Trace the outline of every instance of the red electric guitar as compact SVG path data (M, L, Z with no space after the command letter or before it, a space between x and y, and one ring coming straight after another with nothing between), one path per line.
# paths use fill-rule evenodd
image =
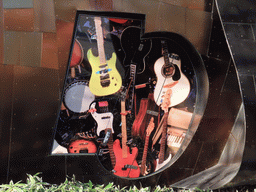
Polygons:
M121 101L121 111L122 131L122 149L120 146L120 140L118 139L115 140L113 146L114 154L116 158L116 162L114 168L114 174L119 176L122 177L136 178L140 176L140 169L136 160L136 158L138 154L138 149L139 148L135 147L132 149L132 153L130 153L130 149L128 145L127 144L127 139L126 120L126 116L125 101Z

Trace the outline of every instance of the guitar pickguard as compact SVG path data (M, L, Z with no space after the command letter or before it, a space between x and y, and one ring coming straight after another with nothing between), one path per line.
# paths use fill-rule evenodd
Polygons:
M99 136L101 131L105 130L107 128L111 129L112 133L114 133L113 126L113 114L111 112L107 112L103 113L92 112L91 114L97 123L97 135ZM90 108L93 109L95 108L96 104L95 102L91 104Z

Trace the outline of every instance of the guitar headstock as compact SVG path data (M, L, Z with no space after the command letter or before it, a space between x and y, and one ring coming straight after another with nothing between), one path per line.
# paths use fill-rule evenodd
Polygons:
M154 129L155 123L154 124L154 119L155 118L151 117L149 124L146 131L146 135L149 136Z
M164 96L163 95L164 99L163 97L163 102L161 104L161 109L166 112L168 112L168 108L171 103L170 104L170 99L172 92L172 90L171 89L167 89L167 90Z

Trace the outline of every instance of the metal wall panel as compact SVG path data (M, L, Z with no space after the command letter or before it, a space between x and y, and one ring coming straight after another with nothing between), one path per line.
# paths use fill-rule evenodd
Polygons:
M41 61L42 43L42 33L32 32L28 32L26 33L22 33L21 47L20 50L20 65L34 67L40 67Z
M46 32L56 32L55 19L54 4L53 0L34 0L34 12L35 16L34 25L35 31Z
M62 19L62 20L70 22L74 22L76 13L76 10L91 10L92 8L90 4L90 1L74 0L75 1L63 0L54 0L55 13L56 19Z
M139 9L139 13L145 14L146 16L145 28L145 32L152 32L157 30L156 25L157 20L158 16L159 2L155 1L139 0L140 4L138 5Z
M5 9L10 8L10 9L19 8L33 8L33 0L3 0L3 5Z
M3 7L2 0L0 0L0 64L3 64L4 60L4 16Z
M4 26L5 30L24 31L34 31L34 9L5 9L4 12Z
M159 12L157 20L158 22L155 23L156 25L157 30L161 30L174 32L180 34L184 36L186 35L186 30L185 32L186 26L186 17L185 19L186 12L186 8L178 6L176 6L164 3L160 3L159 10Z
M113 10L113 4L112 0L90 0L90 5L94 10L98 10L111 11Z
M41 67L56 69L59 69L58 62L58 55L57 38L57 34L55 33L43 33L42 51L42 54Z
M70 52L72 37L73 33L74 23L73 22L69 22L62 20L57 19L56 21L57 37L58 56L59 72L60 83L60 87L63 87L65 77L68 64L69 52Z
M11 161L16 159L38 156L47 156L50 151L50 148L52 144L54 126L56 121L59 102L59 97L60 93L58 85L59 81L58 76L58 71L53 69L28 67L22 66L14 66L13 107L13 111L11 139Z
M216 6L214 6L213 15L212 27L211 36L209 47L208 55L211 57L216 58L223 61L230 62L231 58L230 51L228 46L226 42L226 38L223 30L220 18L218 14Z
M1 148L0 149L1 158L0 171L2 176L7 175L8 166L9 154L9 148L11 125L12 112L13 84L14 75L13 72L13 66L11 65L4 65L0 64L0 94L0 118L1 116L0 125L0 144Z
M255 56L256 54L256 41L252 40L254 39L254 35L250 25L244 24L245 25L233 23L235 24L230 23L226 24L226 22L224 26L228 41L229 41L230 49L232 53L232 55L236 63L239 73L250 74L255 74L256 72L256 66L255 64L256 60Z
M145 32L151 32L156 31L156 24L158 16L159 8L159 1L153 0L148 0L128 1L124 1L114 0L113 3L113 10L121 12L126 12L139 13L146 14L146 19Z
M256 23L256 16L255 18L256 10L256 2L253 0L243 0L241 3L241 0L230 0L220 1L218 0L218 7L221 13L222 18L223 22L227 22L244 23Z
M207 49L209 45L211 28L212 19L211 18L211 13L202 11L186 9L186 36L199 52L204 55L207 55Z
M19 65L20 63L20 49L22 34L22 32L10 31L5 31L4 34L4 64L10 64Z

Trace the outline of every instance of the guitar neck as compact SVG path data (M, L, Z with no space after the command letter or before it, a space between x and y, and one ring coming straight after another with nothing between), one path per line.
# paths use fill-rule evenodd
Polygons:
M113 139L112 132L108 141L108 144L106 145L108 145L110 157L112 166L114 169L116 162L116 160L113 148ZM110 130L111 132L111 129Z
M143 154L141 168L141 175L144 175L146 170L146 163L147 153L149 141L149 136L151 135L147 135L145 141L144 149Z
M167 122L168 112L165 112L165 113L163 117L163 127L161 141L160 146L159 159L159 163L160 165L163 161L164 163L165 147L166 143L167 131Z
M97 37L97 43L98 51L100 62L100 64L105 64L106 62L105 53L104 46L104 42L103 29L101 25L102 25L101 17L96 17L94 18L96 31Z
M126 114L125 116L126 110L125 105L125 101L121 101L121 114L122 130L122 156L123 158L127 158L128 154L127 151L128 153L127 149L128 151L127 141L127 137L126 122Z
M166 41L162 40L161 42L162 46L164 59L165 65L168 65L169 63L169 54Z

